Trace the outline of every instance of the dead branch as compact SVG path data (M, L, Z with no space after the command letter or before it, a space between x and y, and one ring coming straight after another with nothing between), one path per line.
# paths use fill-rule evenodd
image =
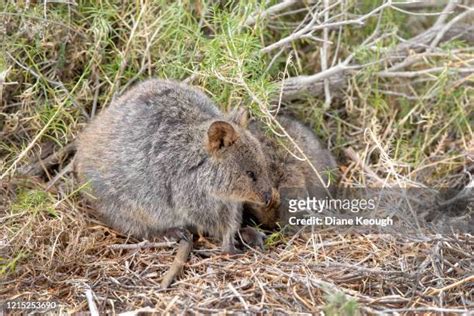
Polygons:
M407 71L393 72L385 71L375 74L379 77L386 78L412 78L423 75L428 74L433 74L443 72L445 71L454 72L465 74L470 74L474 73L474 68L458 68L438 67L433 67L435 68L424 69L416 71Z
M323 46L320 51L321 59L321 70L323 71L327 70L328 65L329 53L328 54L329 46L329 28L325 28L323 31ZM324 78L323 85L324 83L325 104L325 108L328 109L331 103L331 93L329 85L329 80ZM325 11L324 18L326 23L329 19L329 12L328 10L329 4L328 0L323 1Z
M174 260L170 268L166 273L163 278L161 284L161 289L167 289L171 284L177 275L179 275L187 261L188 257L191 252L193 247L193 243L192 239L188 241L189 240L182 239L179 244L178 250Z
M309 76L300 76L287 78L285 81L280 83L281 87L281 101L289 101L306 96L322 96L324 93L324 80L327 80L330 87L336 88L338 91L342 91L346 85L346 77L344 67L335 68L338 66L328 69L331 70L338 70L332 73L328 71ZM321 79L319 75L323 75ZM277 100L277 96L275 96L275 100Z
M411 39L404 41L389 51L385 53L381 59L373 62L382 64L387 61L391 71L402 69L413 63L414 61L407 62L407 58L414 52L421 53L425 50L430 48L433 43L439 46L439 43L455 39L461 39L474 44L474 25L465 24L455 25L470 16L474 11L469 10L463 12L446 24L439 24L432 27ZM347 84L347 79L349 74L348 70L361 68L364 66L350 63L354 55L350 55L345 61L319 73L312 75L304 75L288 78L279 83L281 91L281 100L285 102L306 96L311 96L322 97L325 93L324 83L327 79L331 88L331 92L343 92ZM377 74L381 77L392 77L398 75L411 78L420 74L420 72L436 72L443 71L446 67L440 67L439 69L429 70L421 70L417 72L404 72L389 74L389 71L385 70ZM469 73L473 72L470 68L459 71ZM365 41L366 47L369 41ZM412 57L412 59L418 59L418 57ZM449 70L455 70L454 67Z
M339 4L339 1L336 2L326 8L318 13L313 13L313 17L309 23L299 30L294 32L290 35L284 38L261 49L261 53L267 53L273 50L287 45L294 41L310 36L313 32L327 28L335 28L346 25L364 25L365 21L370 17L373 16L386 8L391 6L391 1L387 2L368 13L356 19L345 20L341 21L333 22L329 18L325 23L317 24L320 18L322 18L327 11L333 8Z
M57 151L53 152L52 154L45 158L37 161L29 165L19 168L19 172L22 174L32 176L39 176L46 170L66 159L69 156L76 150L74 141L73 141Z
M91 289L89 288L85 290L85 294L86 296L89 309L91 316L98 316L99 314L98 309L93 297L93 293Z
M423 1L406 2L400 3L394 3L393 6L405 9L414 10L420 10L434 8L445 7L449 1L445 0L425 0Z
M259 18L261 19L269 17L279 12L283 11L292 6L302 1L300 0L285 0L279 3L278 3L259 13L254 14L248 17L244 24L247 26L251 26L254 25Z
M474 281L474 275L472 275L460 280L455 282L449 285L442 288L433 288L428 290L428 294L431 295L437 294L441 292L449 290L465 283L468 283Z
M428 48L431 42L441 30L445 28L445 24L437 27L434 26L414 37L401 43L386 54L386 59L392 64L397 62L401 62L411 54L415 53L419 53ZM449 30L445 30L443 36L437 44L455 39L459 39L464 40L469 43L474 43L474 36L472 33L474 30L474 25L464 24L457 26L451 24Z
M469 9L460 14L444 25L442 26L437 26L437 28L440 28L434 39L431 43L430 45L430 49L434 49L439 43L445 35L448 30L452 28L452 26L456 24L464 19L466 19L470 16L474 16L474 9Z

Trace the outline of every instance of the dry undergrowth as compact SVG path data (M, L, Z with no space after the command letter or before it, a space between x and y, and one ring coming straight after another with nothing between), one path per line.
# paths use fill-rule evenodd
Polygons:
M89 310L85 292L92 289L98 309L104 312L132 310L149 307L149 311L177 313L186 310L198 312L216 312L224 310L255 312L319 312L324 307L338 314L356 302L362 312L400 312L407 311L434 312L438 311L453 312L465 310L472 304L472 255L474 246L471 236L445 237L427 234L425 238L412 238L390 235L339 234L330 228L313 233L302 231L292 236L277 236L263 254L249 250L245 255L230 258L219 254L216 248L209 248L209 244L201 243L192 254L182 277L167 290L160 290L160 279L173 261L174 247L119 249L129 240L85 216L83 210L74 208L60 209L56 218L44 213L33 218L20 214L10 221L22 226L23 230L17 237L13 246L35 250L35 254L24 254L20 271L2 281L1 296L9 299L20 298L24 300L50 300L58 302L67 313ZM203 249L209 249L208 253L203 253Z
M441 234L435 228L410 228L416 218L442 215L468 224L472 223L472 174L474 169L473 116L473 10L468 1L394 5L392 1L361 1L360 8L351 1L286 1L279 5L260 6L245 1L232 5L202 1L187 3L140 1L140 6L103 1L16 5L13 1L0 5L0 31L5 48L0 54L0 167L0 303L7 300L56 301L63 313L94 311L105 313L145 310L159 313L240 311L245 312L324 312L328 315L342 315L399 313L464 314L474 309L473 234ZM73 140L93 115L134 82L152 76L186 80L205 89L224 110L244 103L256 117L266 122L273 131L281 133L273 116L279 109L292 110L318 133L339 159L342 187L407 187L421 189L417 205L389 203L381 210L407 221L403 231L381 234L342 233L333 228L287 234L278 231L269 236L264 254L250 249L245 255L230 258L219 254L215 243L204 240L197 242L182 276L167 291L159 288L161 280L173 260L177 245L170 243L142 243L121 235L98 222L76 188L70 166L74 150Z

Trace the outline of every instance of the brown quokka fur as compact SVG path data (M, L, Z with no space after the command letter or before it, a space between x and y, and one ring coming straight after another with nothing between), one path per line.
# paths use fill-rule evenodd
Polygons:
M272 229L287 224L290 216L302 217L307 213L303 212L289 214L289 199L306 199L307 197L321 199L334 195L336 191L334 182L326 189L329 179L329 174L337 174L337 164L331 153L325 148L313 131L298 121L287 116L279 116L277 119L289 135L298 145L308 158L320 175L324 183L323 185L307 161L298 160L273 138L266 135L261 123L255 121L250 124L249 129L261 143L266 156L270 176L274 189L272 201L270 205L265 206L248 203L244 205L244 222L252 221L265 228ZM295 155L300 156L297 150L289 141L284 145Z
M87 182L95 199L95 205L98 213L106 223L123 233L145 238L171 231L184 232L188 230L206 233L221 239L224 252L235 253L234 237L241 225L242 207L243 202L262 204L269 203L271 196L271 185L265 158L258 140L239 123L243 118L239 115L225 117L205 94L196 89L181 83L154 79L138 84L103 110L79 137L75 169L77 175L83 183Z

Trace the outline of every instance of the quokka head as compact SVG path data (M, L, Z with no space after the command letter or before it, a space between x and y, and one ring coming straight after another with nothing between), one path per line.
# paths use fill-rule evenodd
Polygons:
M261 205L270 205L272 202L272 186L269 177L267 163L260 144L258 140L246 129L248 119L245 111L235 111L229 116L228 120L221 120L212 122L207 131L206 148L216 169L217 178L220 185L214 188L215 193L227 199L243 202L249 202Z
M278 227L280 221L281 205L280 196L279 192L276 188L272 188L272 197L271 201L268 205L264 205L252 203L244 203L244 216L249 214L250 218L250 224L253 220L257 224L266 229L274 229Z

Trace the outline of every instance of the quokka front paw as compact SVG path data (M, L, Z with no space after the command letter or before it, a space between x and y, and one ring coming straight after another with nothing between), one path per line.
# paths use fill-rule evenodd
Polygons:
M222 244L222 253L225 254L231 255L235 255L243 253L241 250L236 248L235 246L235 242L234 237L235 233L230 231L224 236Z
M245 244L253 248L260 248L258 249L264 250L264 241L266 237L266 235L252 227L245 227L240 229L240 236L239 240L245 245Z
M243 251L237 248L233 245L232 247L223 247L222 250L222 254L229 255L238 255L243 254Z
M175 227L173 228L167 229L164 234L165 237L171 239L178 241L182 240L191 241L193 240L193 236L191 232L185 228L181 227Z

